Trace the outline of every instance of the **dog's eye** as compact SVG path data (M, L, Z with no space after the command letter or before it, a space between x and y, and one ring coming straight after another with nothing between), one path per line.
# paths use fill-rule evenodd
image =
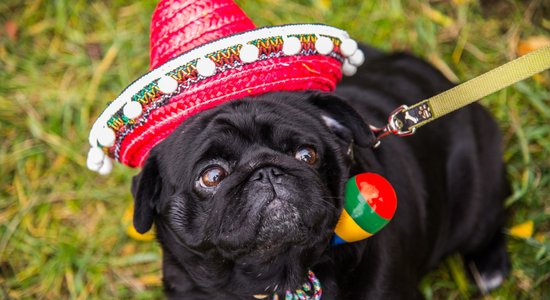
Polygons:
M303 161L311 165L315 164L316 163L318 158L316 152L313 148L305 146L298 149L295 154L295 158L299 160Z
M214 187L218 185L226 176L227 175L226 170L219 166L212 166L203 171L200 178L200 184L204 187Z

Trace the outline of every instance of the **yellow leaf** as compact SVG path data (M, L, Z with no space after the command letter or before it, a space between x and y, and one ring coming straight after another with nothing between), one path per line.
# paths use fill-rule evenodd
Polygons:
M545 237L543 233L539 233L535 234L534 238L539 242L543 243L545 241Z
M133 209L134 207L132 203L128 205L124 213L122 218L122 222L126 224L131 223L133 219Z
M531 220L529 220L525 222L514 226L509 230L509 234L512 236L519 238L529 238L533 235L534 229L534 222Z
M143 284L147 286L161 286L162 281L161 280L160 275L152 274L148 274L146 275L140 276L138 280Z

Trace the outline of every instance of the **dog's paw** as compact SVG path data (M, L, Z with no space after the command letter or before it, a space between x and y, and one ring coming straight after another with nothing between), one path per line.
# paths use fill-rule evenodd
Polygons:
M503 282L506 274L505 273L504 275L502 271L494 271L491 273L480 273L480 279L478 283L480 290L487 292L488 292L495 289L500 286Z
M471 276L474 280L481 292L485 294L499 287L510 272L510 263L503 235L499 233L486 248L474 254L465 256L465 261Z

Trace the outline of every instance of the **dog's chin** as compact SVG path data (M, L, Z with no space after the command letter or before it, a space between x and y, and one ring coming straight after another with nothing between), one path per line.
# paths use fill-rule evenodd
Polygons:
M276 197L264 205L260 211L258 216L253 217L256 222L248 222L242 232L240 243L245 243L246 247L236 247L232 244L228 246L224 243L218 246L219 250L227 255L227 258L238 261L259 264L267 263L277 259L280 256L284 256L291 249L297 249L315 247L324 247L320 244L321 239L317 230L312 231L313 224L320 224L322 220L311 219L311 216L304 215L293 203ZM245 237L244 231L252 233L249 239Z
M256 242L256 251L263 256L270 254L275 256L279 252L284 252L286 248L291 247L296 244L306 240L308 235L308 229L302 220L302 216L297 208L289 202L277 197L265 205L261 213L261 217Z
M336 207L340 204L327 202L328 197L324 192L325 188L321 183L311 184L305 189L297 185L298 180L284 179L272 184L261 184L253 182L249 182L237 193L231 196L232 187L228 186L226 190L219 191L219 200L224 199L224 206L217 210L224 213L211 215L212 227L215 228L214 245L225 259L239 261L247 261L251 263L264 263L285 255L287 251L312 248L326 248L331 230L335 224L337 217Z
M308 215L304 216L302 212L291 202L276 197L263 207L257 231L257 236L254 242L255 246L247 253L236 260L236 265L244 266L248 271L255 269L251 274L256 274L251 280L254 286L263 287L254 292L262 294L266 292L265 288L282 295L287 290L292 290L301 286L305 281L308 270L326 248L330 238L327 233L331 231L328 227L325 231L325 239L317 232L312 232L313 223L322 226L322 220L313 219ZM269 282L264 287L261 282Z

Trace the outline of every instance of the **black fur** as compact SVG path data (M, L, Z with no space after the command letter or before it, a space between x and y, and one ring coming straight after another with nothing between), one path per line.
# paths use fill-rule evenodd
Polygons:
M388 137L379 148L372 148L374 137L367 124L382 126L391 111L402 103L411 104L452 87L451 83L427 63L407 54L386 55L369 48L364 48L368 59L355 76L344 80L335 93L301 92L279 92L231 102L198 114L184 122L173 134L153 149L141 173L134 178L132 190L135 200L134 225L139 232L148 231L154 222L163 252L163 270L166 293L170 299L253 299L254 294L270 294L296 288L304 282L308 268L315 272L323 285L323 299L408 299L423 298L417 289L420 279L448 254L458 251L464 255L468 264L475 264L486 281L505 275L509 267L501 230L504 218L502 202L509 193L502 161L500 133L490 115L479 105L473 104L420 129L416 135L405 138ZM342 207L344 182L353 175L366 171L380 173L392 183L398 196L398 208L392 222L379 233L364 241L331 248L329 242ZM206 188L199 183L200 174L208 165L219 165L230 173L216 188ZM312 165L295 159L294 152L302 146L313 147L318 153L319 160Z

